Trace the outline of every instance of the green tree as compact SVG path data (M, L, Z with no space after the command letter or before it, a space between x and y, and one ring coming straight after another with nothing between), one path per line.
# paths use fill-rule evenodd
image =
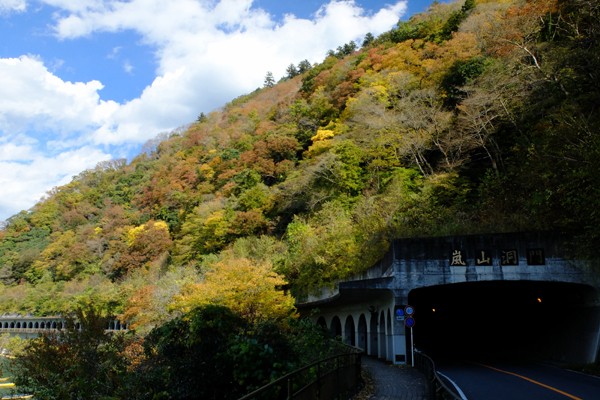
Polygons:
M308 71L312 68L312 64L307 60L305 59L299 63L297 68L299 74L302 74Z
M74 319L68 321L66 329L57 334L43 335L28 342L23 350L16 354L13 364L15 383L22 391L33 394L37 400L77 400L81 399L102 400L121 398L136 398L136 391L127 370L136 361L125 356L126 349L134 342L130 338L122 334L109 334L104 331L108 325L108 320L91 308L86 310L79 310ZM76 321L81 325L81 329L75 326Z
M263 86L266 88L269 88L274 86L276 82L272 72L270 71L268 71L265 77Z
M293 64L290 64L286 69L286 76L288 79L292 79L293 78L299 74L297 67Z
M145 352L151 357L143 367L147 390L147 398L184 399L235 399L246 393L233 383L235 366L228 351L233 344L236 337L246 329L245 321L224 307L211 305L196 309L183 317L177 318L151 331L144 342Z
M375 39L375 38L371 32L368 32L365 36L362 43L362 48L367 47L373 43Z

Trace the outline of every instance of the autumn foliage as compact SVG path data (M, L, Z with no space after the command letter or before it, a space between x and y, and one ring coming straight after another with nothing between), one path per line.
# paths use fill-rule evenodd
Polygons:
M50 191L37 205L10 218L0 232L0 307L4 312L61 313L82 305L95 303L107 314L120 315L143 333L200 305L225 305L251 322L293 315L293 299L365 269L378 260L395 237L528 230L561 230L576 234L576 249L588 256L600 237L600 214L589 209L599 196L600 156L598 98L600 91L599 10L595 0L471 0L434 3L427 12L412 17L377 38L369 37L362 48L350 43L330 52L321 63L289 69L290 75L277 84L242 96L186 126L149 142L133 161L113 160L81 173L68 184Z

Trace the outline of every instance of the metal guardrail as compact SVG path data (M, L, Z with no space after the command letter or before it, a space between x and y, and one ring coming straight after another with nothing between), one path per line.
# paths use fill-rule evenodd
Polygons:
M462 400L462 398L457 394L455 390L448 385L439 375L436 369L434 361L424 353L416 349L415 348L414 357L414 367L421 371L426 377L430 388L431 398L435 400Z
M322 400L347 399L359 385L361 377L361 361L362 351L354 350L350 352L328 357L317 361L284 376L246 395L238 400Z

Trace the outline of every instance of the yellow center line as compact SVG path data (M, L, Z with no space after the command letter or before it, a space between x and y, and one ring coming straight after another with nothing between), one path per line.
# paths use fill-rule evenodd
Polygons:
M482 366L495 371L514 376L527 381L545 388L565 396L573 400L584 400L580 398L558 389L540 382L519 374L513 372L507 371L500 369L487 365L478 363L478 365Z

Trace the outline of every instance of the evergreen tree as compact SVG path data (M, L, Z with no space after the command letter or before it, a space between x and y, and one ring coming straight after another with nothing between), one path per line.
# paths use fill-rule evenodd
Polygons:
M270 71L268 71L265 77L264 82L264 86L265 88L269 88L274 86L276 82L272 72Z
M291 79L298 75L298 70L294 64L290 64L287 68L286 70L287 76L285 76L289 79Z
M311 63L307 60L305 59L298 64L298 73L301 74L302 74L310 70L312 67Z

